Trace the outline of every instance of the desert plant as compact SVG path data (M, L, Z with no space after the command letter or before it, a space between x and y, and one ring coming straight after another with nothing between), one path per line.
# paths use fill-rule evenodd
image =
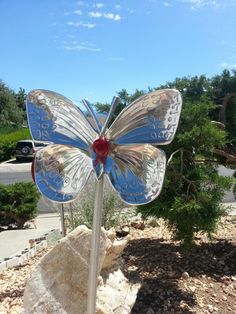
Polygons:
M39 193L36 188L34 184L30 182L18 182L11 185L0 185L0 225L3 226L14 225L20 229L24 227L25 222L35 217L37 212L37 205L39 198Z
M67 206L69 212L66 218L67 225L69 229L73 229L78 226L83 224L87 226L88 228L92 228L93 221L94 201L94 180L89 180L89 181L85 189L74 202ZM104 193L103 200L102 225L107 231L112 227L116 227L125 221L127 215L121 210L125 207L128 207L121 201L116 192L111 189L107 183L105 183Z

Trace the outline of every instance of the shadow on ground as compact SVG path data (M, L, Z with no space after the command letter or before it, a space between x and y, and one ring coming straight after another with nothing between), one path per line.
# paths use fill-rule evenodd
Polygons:
M192 308L197 305L197 300L195 291L192 292L186 289L186 284L189 284L189 279L196 278L210 278L214 282L219 283L224 282L227 276L231 276L236 274L236 245L226 241L221 241L213 243L202 243L196 246L187 254L183 255L178 244L170 242L163 242L158 239L145 239L131 240L123 253L124 262L124 273L129 280L134 282L141 281L142 285L131 313L133 314L176 313L193 313Z

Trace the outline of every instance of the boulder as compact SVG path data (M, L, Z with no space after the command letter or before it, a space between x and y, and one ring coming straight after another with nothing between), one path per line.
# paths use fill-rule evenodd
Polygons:
M91 238L91 231L85 226L79 226L66 237L61 240L55 247L42 258L27 283L24 295L23 314L55 314L85 314L87 305L88 276ZM117 266L118 258L126 244L127 240L118 241L115 237L115 231L111 230L107 232L102 228L100 244L100 258L99 271L101 275L97 295L97 308L96 313L103 314L113 313L120 314L129 313L135 301L137 293L139 289L139 285L134 285L128 282L121 270Z

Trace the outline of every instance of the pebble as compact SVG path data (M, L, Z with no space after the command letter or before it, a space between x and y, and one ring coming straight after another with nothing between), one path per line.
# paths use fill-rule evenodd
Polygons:
M207 307L208 310L211 314L214 310L213 306L208 304Z
M182 275L182 276L184 279L188 279L190 277L188 273L189 272L184 272Z

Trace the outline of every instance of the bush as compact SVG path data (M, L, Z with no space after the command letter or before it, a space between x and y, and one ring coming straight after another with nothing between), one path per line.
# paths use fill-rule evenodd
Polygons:
M226 141L226 132L217 128L210 120L209 115L214 108L211 102L204 98L193 104L185 100L180 123L175 139L172 144L166 147L167 155L171 156L167 170L162 193L156 200L151 203L139 207L138 211L145 217L152 215L166 219L169 225L174 232L176 239L182 241L186 247L190 247L194 240L194 236L195 232L207 232L209 236L215 229L220 218L225 211L220 204L225 191L229 189L232 183L232 179L225 177L219 175L217 171L218 163L217 157L214 153L215 148L220 148L224 146Z
M7 160L13 157L15 148L18 141L24 139L31 139L31 138L29 130L30 129L24 128L16 130L11 130L10 134L5 132L7 131L3 128L4 129L0 129L0 162Z
M37 205L39 198L39 193L37 189L33 183L29 182L19 182L12 185L0 185L0 225L3 226L15 225L19 229L23 228L26 221L33 219L36 215L37 211Z
M67 217L67 225L69 229L73 229L80 225L85 224L88 228L92 228L93 221L94 203L94 197L95 193L94 188L94 178L88 182L84 190L77 200L69 205L70 207L69 214ZM102 222L102 226L108 231L111 227L116 227L122 223L125 219L125 215L121 213L124 206L128 207L122 202L117 193L112 190L107 182L105 184L103 200Z

